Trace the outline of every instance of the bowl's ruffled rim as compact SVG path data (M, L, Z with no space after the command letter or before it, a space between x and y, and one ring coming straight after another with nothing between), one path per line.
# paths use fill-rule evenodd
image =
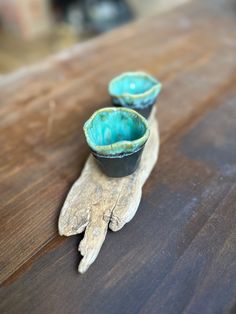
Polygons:
M134 99L143 98L147 96L153 92L153 91L157 90L159 95L159 93L162 87L162 85L159 80L156 79L156 78L149 74L145 72L141 71L137 71L133 72L125 72L119 75L114 78L109 82L108 91L110 95L110 96L118 98L129 97ZM120 94L112 92L112 85L113 85L119 82L123 77L127 77L128 76L132 77L136 76L140 76L144 77L150 81L154 82L156 84L149 89L143 93L138 94L124 93Z
M120 107L118 108L112 107L103 108L98 110L94 112L90 118L86 121L83 128L87 142L91 149L96 153L103 155L110 156L114 155L122 157L125 154L135 153L137 151L144 145L149 137L150 132L147 120L141 115L134 110L128 108L124 108ZM142 122L145 126L146 130L142 137L132 141L120 141L113 144L107 145L102 145L102 146L94 144L89 135L88 130L92 123L95 117L102 112L113 112L116 111L125 111L130 113L138 117Z

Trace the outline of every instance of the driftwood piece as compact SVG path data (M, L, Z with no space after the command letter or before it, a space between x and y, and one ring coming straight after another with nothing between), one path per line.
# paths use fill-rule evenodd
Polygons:
M80 176L71 189L67 197L60 214L58 225L60 235L68 236L78 234L85 230L85 234L83 239L79 245L79 251L83 257L79 265L78 271L82 273L86 271L96 258L105 239L108 227L113 231L118 231L133 218L138 208L142 194L142 187L149 176L158 158L159 146L159 138L158 123L155 114L154 108L149 119L151 133L148 141L145 147L139 167L132 175L121 178L111 178L104 175L97 166L92 155L90 155Z

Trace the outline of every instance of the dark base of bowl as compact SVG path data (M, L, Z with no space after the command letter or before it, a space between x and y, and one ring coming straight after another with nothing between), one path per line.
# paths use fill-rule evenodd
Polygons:
M152 108L154 104L151 105L146 108L142 109L135 109L137 112L147 119L150 115Z
M154 106L156 101L153 101L155 102L151 104L144 108L145 109L140 109L132 108L128 106L125 108L129 108L134 110L140 114L147 119L149 117L153 107ZM113 105L117 107L124 107L120 105L113 102Z
M140 162L141 157L143 149L143 146L142 148L135 152L128 155L123 155L109 156L99 155L94 152L93 151L93 155L96 159L97 163L105 175L116 178L120 177L124 177L129 175L133 173L137 168Z

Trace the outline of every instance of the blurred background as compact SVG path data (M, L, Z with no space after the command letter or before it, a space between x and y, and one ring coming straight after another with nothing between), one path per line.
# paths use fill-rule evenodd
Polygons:
M50 55L73 45L93 37L138 18L148 16L158 12L161 13L190 0L0 0L0 74L8 73L23 66L37 62Z

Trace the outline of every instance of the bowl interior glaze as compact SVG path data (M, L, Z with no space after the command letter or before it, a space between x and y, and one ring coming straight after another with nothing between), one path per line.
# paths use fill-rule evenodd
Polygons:
M153 77L143 72L126 72L115 78L110 82L109 87L109 93L114 96L118 97L126 95L135 96L135 95L139 96L151 91L151 90L155 88L159 88L160 90L160 82L158 81Z
M84 130L88 144L97 153L105 155L111 155L125 153L131 153L136 151L144 145L149 135L149 129L146 120L140 115L131 109L123 108L107 108L96 111L84 126Z

